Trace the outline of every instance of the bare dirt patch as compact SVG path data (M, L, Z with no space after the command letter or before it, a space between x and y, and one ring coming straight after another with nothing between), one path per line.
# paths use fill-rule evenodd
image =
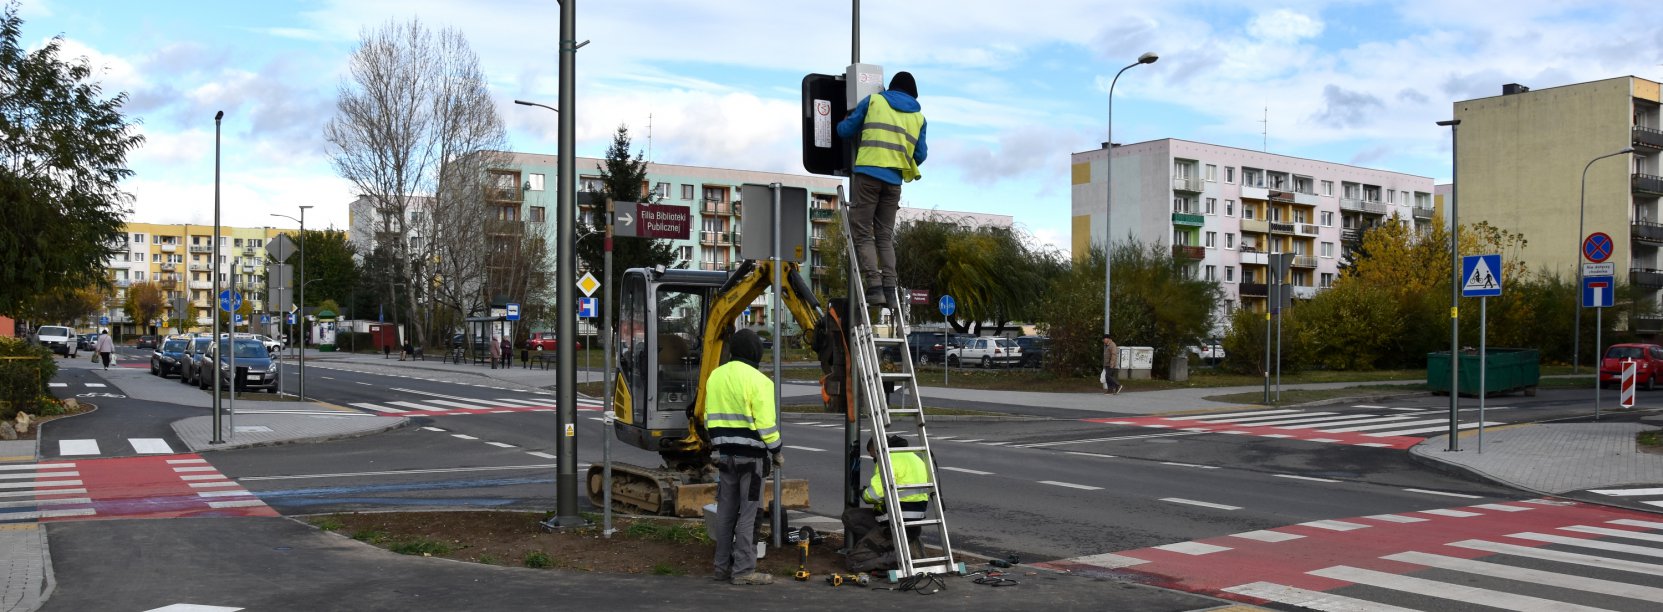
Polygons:
M545 514L503 511L453 511L332 514L310 517L308 522L318 527L396 552L497 565L563 569L606 573L698 576L711 574L714 546L700 521L679 519L614 517L615 532L610 539L602 537L599 516L584 515L596 525L545 533L540 525ZM835 552L843 546L841 534L827 534L824 544L811 546L808 567L813 580L822 580L831 573L847 573L843 557ZM776 580L788 580L798 567L799 553L794 547L783 550L770 549L766 558L759 560L759 570L774 575Z

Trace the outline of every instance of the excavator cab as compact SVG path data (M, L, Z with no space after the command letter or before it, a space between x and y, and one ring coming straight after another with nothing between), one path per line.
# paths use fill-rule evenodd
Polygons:
M674 453L688 433L689 416L697 394L706 321L714 294L729 277L725 272L710 271L638 269L625 271L620 292L618 335L618 381L615 390L615 433L621 441L642 449Z

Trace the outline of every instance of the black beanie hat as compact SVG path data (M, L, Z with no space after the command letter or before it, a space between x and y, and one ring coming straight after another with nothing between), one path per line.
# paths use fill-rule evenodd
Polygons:
M917 98L918 93L914 77L908 72L902 71L897 73L893 76L888 89L905 93L912 97Z
M747 329L741 329L730 338L729 347L731 356L736 360L755 366L759 363L762 355L762 342L759 336L754 331Z

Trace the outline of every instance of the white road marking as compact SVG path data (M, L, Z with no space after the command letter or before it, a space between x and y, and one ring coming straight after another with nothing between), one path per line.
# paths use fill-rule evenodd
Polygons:
M463 434L452 434L453 437L466 440L477 440L478 438L469 435Z
M374 386L370 383L358 381L352 381L356 384L358 384L366 386Z
M1412 488L1405 488L1404 491L1444 496L1471 499L1481 499L1481 496L1464 494L1449 492Z
M1402 523L1408 523L1425 522L1429 520L1424 518L1392 514L1382 514L1378 515L1371 515L1363 517L1387 522Z
M313 479L351 477L463 472L546 469L557 466L553 464L538 464L534 465L450 468L441 468L341 473L244 477L237 480L244 482L253 481Z
M1577 525L1573 526L1559 527L1560 530L1577 532L1621 538L1663 543L1663 535L1652 534L1636 531Z
M1111 437L1058 441L1019 445L1015 446L1021 448L1038 448L1064 445L1099 442L1157 438L1197 435L1205 432L1176 431L1174 432L1167 432ZM953 440L959 442L978 442L982 440Z
M1100 554L1065 560L1066 562L1082 564L1109 569L1115 569L1134 566L1148 563L1150 561L1111 553Z
M42 487L51 487L82 486L82 480L59 480L55 481L44 481L13 483L0 483L0 489L34 489Z
M173 454L174 452L164 439L156 438L130 438L127 440L137 454Z
M1386 406L1372 405L1355 405L1351 407L1357 408L1368 409L1386 409Z
M43 478L62 478L75 477L79 476L79 471L61 471L59 472L12 473L10 474L0 474L0 480L17 480Z
M96 440L90 439L75 439L73 440L60 440L59 445L59 454L64 456L97 455L101 453Z
M407 411L400 409L387 407L372 403L352 403L351 406L362 408L374 411L390 413L402 413Z
M46 510L32 512L8 513L2 516L8 519L28 519L47 518L67 516L87 516L96 514L95 508L82 508L80 509Z
M1339 421L1344 425L1355 424L1360 424L1380 419L1413 418L1411 417L1382 417L1378 415L1369 414L1359 415L1354 414L1350 415L1319 416L1315 417L1306 416L1295 418L1257 422L1252 424L1253 426L1272 427L1279 427L1289 429L1300 429L1325 426L1318 423L1325 423ZM1310 426L1302 427L1291 426L1297 424Z
M1663 576L1663 565L1652 564L1629 560L1553 550L1549 549L1477 540L1466 540L1447 544L1450 546L1536 559L1659 576Z
M1065 451L1066 454L1103 458L1115 458L1118 456L1103 454L1086 452L1070 451Z
M1389 429L1408 426L1420 426L1433 425L1441 423L1447 423L1447 421L1440 419L1426 419L1420 420L1402 421L1384 424L1376 424L1347 427L1333 428L1322 428L1318 431L1329 433L1343 433L1363 431L1370 431L1384 429Z
M1509 537L1572 546L1655 557L1663 557L1663 551L1656 548L1600 541L1592 539L1580 538L1530 532L1509 534Z
M1289 421L1296 421L1311 418L1319 418L1336 414L1332 412L1308 412L1296 414L1287 414L1272 416L1263 416L1243 418L1215 419L1204 419L1200 422L1212 422L1236 424L1248 426L1258 426L1262 424Z
M1231 548L1191 541L1151 547L1153 548L1193 556L1197 556L1232 550Z
M174 467L173 471L177 473L204 472L219 472L216 468L209 466L198 466L194 467Z
M1365 435L1373 437L1382 437L1403 435L1443 431L1447 430L1447 425L1434 426L1392 431L1371 433ZM1471 429L1479 427L1480 423L1465 423L1458 426L1457 430ZM1485 422L1481 425L1489 427L1504 425L1506 423L1500 422Z
M952 442L967 443L973 443L982 442L982 439L957 439Z
M204 459L198 458L194 458L190 459L182 459L166 460L166 463L170 465L199 464L204 464L208 462Z
M1175 462L1162 462L1162 464L1166 465L1204 469L1221 469L1217 466L1212 466Z
M1663 529L1663 523L1637 520L1631 519L1620 519L1607 522L1614 524L1639 527L1653 529Z
M418 403L401 401L391 401L386 403L396 406L399 406L419 411L430 411L441 410L443 409Z
M1465 573L1615 596L1657 602L1663 601L1663 589L1652 587L1505 565L1411 551L1382 557L1382 559L1431 567Z
M0 508L27 507L33 507L39 505L62 505L84 503L92 503L90 498L79 497L77 498L37 499L14 501L8 501L0 502ZM1 519L6 515L0 515Z
M217 473L213 474L180 475L179 478L183 481L189 482L192 481L196 481L217 480L227 478L222 474Z
M1336 566L1306 573L1311 575L1425 596L1435 597L1473 604L1497 607L1525 612L1546 611L1550 610L1563 612L1578 611L1595 611L1600 609L1505 592L1447 583L1426 579L1346 566Z
M1429 514L1457 518L1463 518L1483 515L1479 513L1448 509L1432 509L1428 510L1418 511L1424 514Z
M518 448L514 445L500 442L488 441L487 440L486 444L501 448Z
M817 448L801 446L791 445L786 445L783 447L792 449L805 451L810 452L825 452L825 449L821 449Z
M1230 537L1234 537L1272 543L1304 538L1300 535L1270 530L1260 530L1234 534Z
M1298 607L1326 612L1413 612L1412 609L1383 604L1326 593L1260 581L1222 589L1223 591Z
M1609 489L1589 490L1589 492L1608 496L1640 496L1663 495L1663 488L1636 488L1632 489Z
M515 405L531 407L547 407L550 403L545 401L539 402L534 401L505 398L500 398L491 401Z
M976 470L965 468L948 466L948 467L939 468L946 471L951 471L977 475L992 475L995 473L984 471Z
M426 426L421 428L428 431L439 432L445 432L449 430L436 427Z
M1180 421L1213 419L1229 417L1244 416L1255 416L1281 414L1298 412L1297 410L1289 409L1281 409L1277 410L1258 410L1242 412L1209 414L1174 417L1166 417L1166 420Z
M1295 426L1281 427L1285 429L1310 429L1343 426L1359 425L1397 421L1416 418L1408 416L1389 416L1369 415L1359 416L1353 415L1329 420L1335 422L1317 423L1307 423Z
M1488 504L1477 504L1471 507L1503 512L1520 512L1532 510L1531 508L1501 504L1486 503Z
M464 409L470 409L475 410L487 408L494 408L498 406L492 402L480 401L472 403L440 399L434 399L432 400L426 400L428 403Z
M1368 525L1335 520L1318 520L1298 524L1304 526L1341 532L1367 528Z
M236 483L231 481L226 480L224 481L201 482L195 483L190 483L189 487L196 488L212 488L235 487L241 486Z
M527 454L538 457L553 460L557 460L556 456L551 454L540 452L528 452Z
M227 497L231 497L252 496L252 493L240 489L232 491L231 490L223 491L204 491L196 493L198 496L204 498Z
M1275 474L1272 476L1283 478L1303 480L1316 482L1333 483L1341 482L1337 480L1306 476L1286 474Z
M6 491L0 491L0 498L15 497L30 497L40 495L44 496L49 495L83 495L87 493L87 490L83 488L56 488L58 489L40 490ZM13 488L20 488L0 485L0 489ZM79 485L81 481L57 481L60 482L72 482ZM42 483L33 483L38 486L42 486Z
M265 506L264 502L258 499L240 500L214 501L207 502L209 506L215 508L252 507Z
M85 386L91 388L106 388L108 385L101 383L93 383L89 382L84 384Z
M72 462L62 462L60 463L26 464L22 465L0 465L0 471L47 469L74 468L76 464Z
M1225 510L1240 510L1241 507L1227 505L1179 498L1161 498L1160 501L1204 507Z
M54 382L48 383L49 387L56 388L61 388L69 386L67 383Z
M1102 490L1102 487L1099 487L1069 483L1054 481L1037 481L1041 484L1085 490Z

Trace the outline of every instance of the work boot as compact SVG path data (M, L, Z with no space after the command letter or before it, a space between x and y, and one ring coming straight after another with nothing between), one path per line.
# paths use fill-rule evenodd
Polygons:
M865 301L868 307L880 307L884 305L886 299L884 288L876 284L865 287Z
M736 585L766 585L773 583L773 577L769 574L758 572L753 572L749 574L732 578L731 584Z
M897 288L893 286L885 286L883 290L887 307L892 311L898 311L902 303L899 297Z

